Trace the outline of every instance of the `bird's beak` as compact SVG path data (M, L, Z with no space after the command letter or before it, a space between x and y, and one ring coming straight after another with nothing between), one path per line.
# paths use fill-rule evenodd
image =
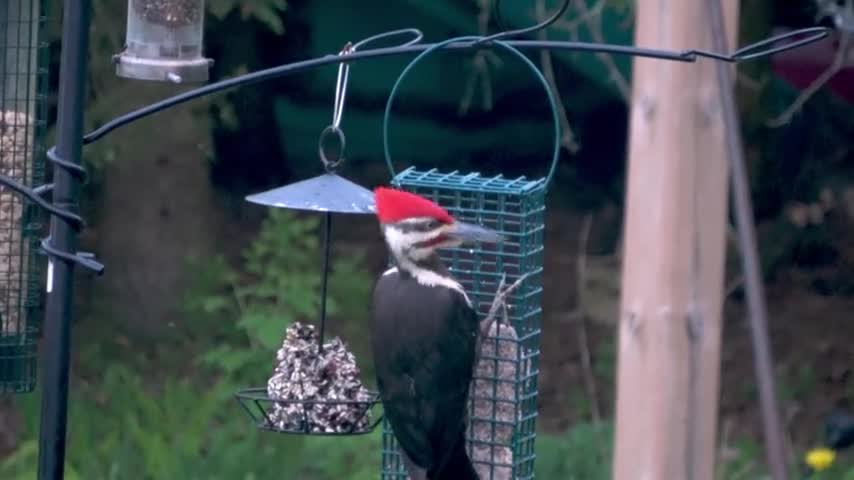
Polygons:
M477 225L458 221L455 221L450 228L446 230L445 234L452 239L464 243L483 242L490 243L500 243L504 241L504 237L497 232L491 229Z

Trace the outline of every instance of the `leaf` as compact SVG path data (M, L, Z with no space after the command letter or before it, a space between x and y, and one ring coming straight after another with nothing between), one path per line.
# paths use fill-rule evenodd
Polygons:
M212 296L208 297L202 298L201 302L201 306L202 310L206 313L216 313L224 310L230 306L231 302L227 298L220 296Z
M207 10L215 17L221 20L225 18L228 14L234 10L238 2L237 0L209 0L207 6Z
M284 32L284 25L278 11L274 8L263 6L259 6L252 10L253 14L260 22L264 24L274 33L281 36Z
M269 315L264 312L250 312L240 318L238 325L251 332L252 338L268 351L274 351L280 344L286 328L292 321L283 315L278 317L274 317Z
M207 352L201 356L200 363L221 369L228 375L234 374L249 365L253 364L258 357L257 353L247 348L236 350L227 345L221 345L216 348Z

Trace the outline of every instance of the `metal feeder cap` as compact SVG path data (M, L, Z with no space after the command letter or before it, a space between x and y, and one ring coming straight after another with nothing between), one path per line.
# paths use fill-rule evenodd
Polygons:
M334 173L327 173L322 175L271 190L251 195L246 197L247 201L272 207L323 212L361 214L373 214L375 210L374 196L372 192Z

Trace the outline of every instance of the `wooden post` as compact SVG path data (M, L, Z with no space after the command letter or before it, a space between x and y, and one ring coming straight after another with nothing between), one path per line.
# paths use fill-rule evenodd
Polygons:
M728 174L723 124L714 66L709 59L695 64L636 58L634 64L626 212L626 228L619 329L614 480L713 480L714 473L719 383L721 322ZM711 35L703 0L648 0L637 2L635 45L675 50L711 47ZM730 46L736 43L738 0L725 0L725 14Z

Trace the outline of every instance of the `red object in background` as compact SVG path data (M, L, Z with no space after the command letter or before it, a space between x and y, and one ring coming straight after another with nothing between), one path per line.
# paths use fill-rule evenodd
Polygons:
M840 43L840 36L838 32L832 32L829 36L820 41L810 44L772 56L771 62L773 71L785 81L800 90L805 89L831 65ZM822 88L850 103L854 103L854 51L851 52L844 67ZM774 30L774 35L786 33L788 29L779 28Z

